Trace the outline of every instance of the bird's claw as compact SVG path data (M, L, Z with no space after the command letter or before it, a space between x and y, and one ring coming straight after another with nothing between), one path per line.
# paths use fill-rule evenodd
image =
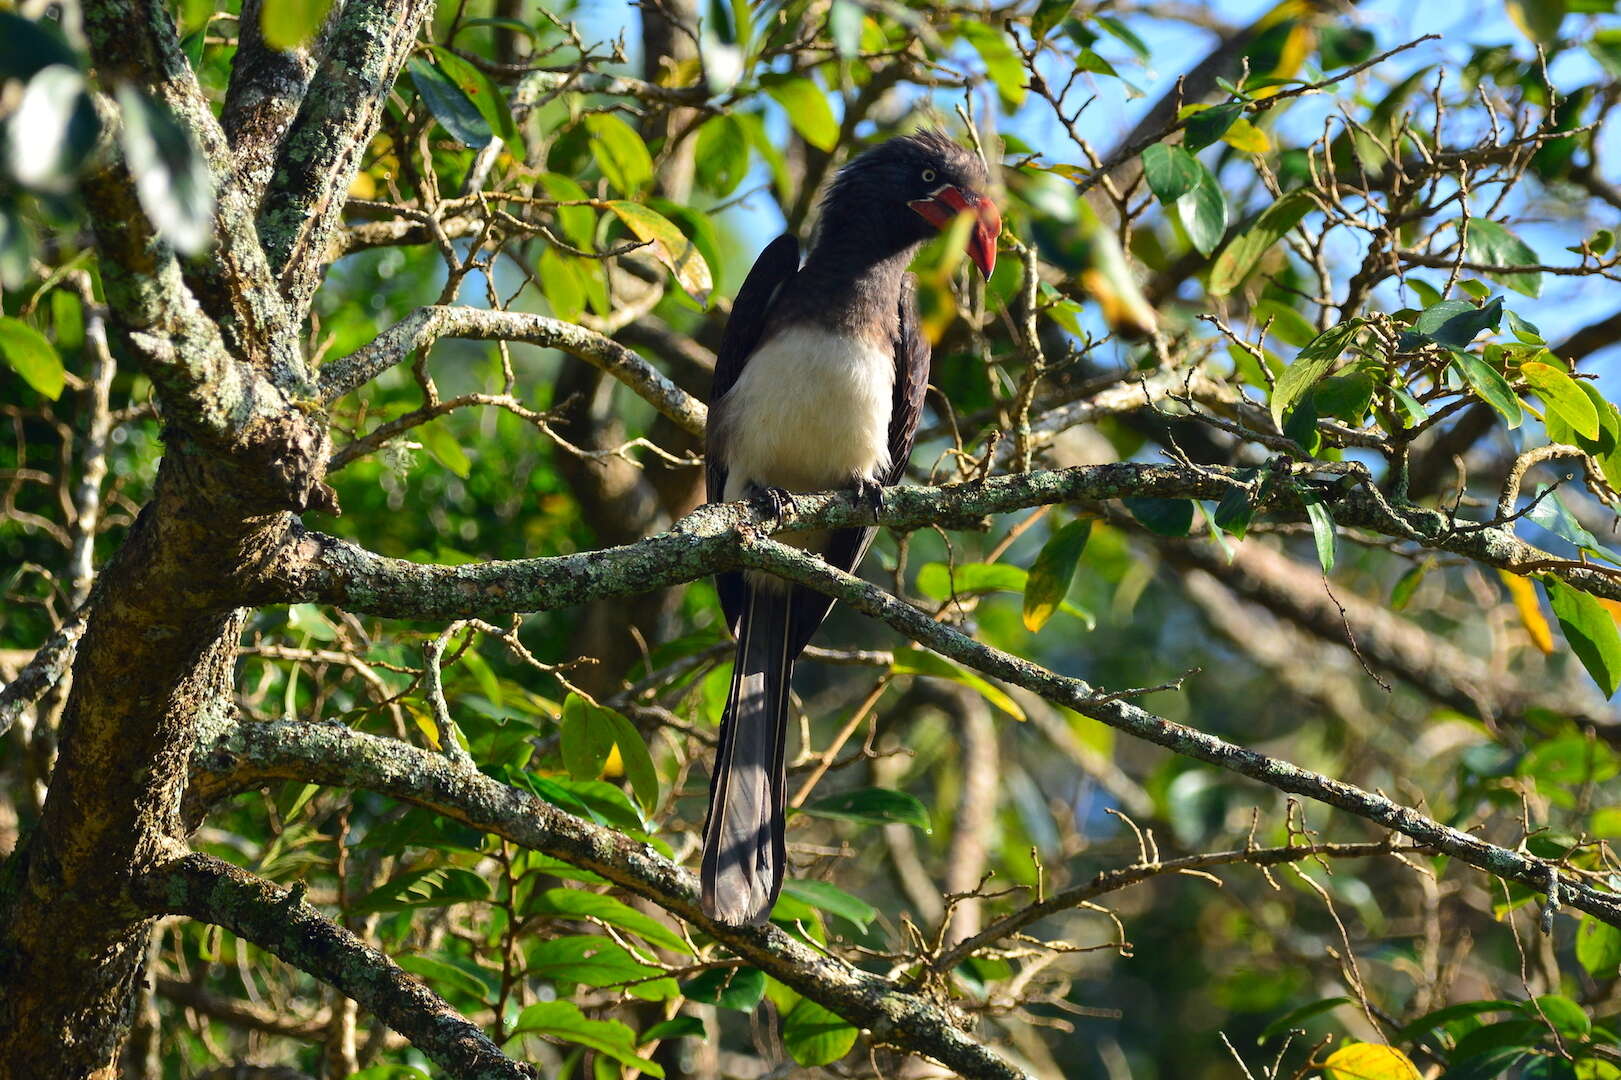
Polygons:
M881 514L885 508L884 487L880 481L868 478L858 481L856 492L856 498L858 502L867 506L876 514Z
M769 514L774 521L780 522L786 514L795 512L797 508L792 493L781 487L771 486L759 489L756 499L762 513Z

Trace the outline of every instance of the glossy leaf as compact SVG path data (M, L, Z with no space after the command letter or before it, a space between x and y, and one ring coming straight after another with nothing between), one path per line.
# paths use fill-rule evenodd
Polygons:
M1352 342L1362 323L1362 319L1352 319L1324 331L1302 348L1288 368L1276 379L1270 404L1270 411L1280 431L1283 429L1286 415L1303 396L1329 371Z
M1241 115L1243 106L1239 101L1199 109L1187 118L1184 130L1184 147L1191 153L1196 153L1219 140Z
M1470 353L1454 350L1453 363L1471 389L1502 415L1509 428L1517 428L1523 420L1523 412L1520 404L1507 380L1481 358Z
M1425 310L1414 323L1414 333L1424 340L1430 340L1442 345L1460 348L1469 345L1483 330L1495 330L1501 322L1503 298L1499 297L1480 308L1464 300L1446 300Z
M1193 189L1199 180L1201 165L1184 148L1161 143L1149 146L1142 154L1144 174L1151 190L1162 205L1170 205Z
M783 1019L781 1033L783 1044L796 1063L810 1067L827 1065L839 1060L853 1048L859 1031L836 1014L808 998L802 998Z
M1540 579L1547 597L1568 643L1606 698L1612 697L1621 681L1621 637L1608 611L1595 597L1574 588L1549 574Z
M1230 242L1217 259L1211 271L1208 286L1211 296L1224 296L1247 277L1261 257L1309 212L1317 207L1313 198L1305 191L1296 191L1285 195L1265 211L1247 228Z
M408 66L412 80L424 102L447 133L470 148L483 148L494 136L493 130L478 108L449 75L437 66L420 57L412 57Z
M1496 222L1481 218L1471 220L1468 226L1466 253L1471 261L1498 266L1525 266L1539 264L1541 260L1532 249L1504 226ZM1534 298L1541 294L1543 274L1539 271L1526 271L1503 273L1487 271L1488 276L1511 289Z
M1023 609L1023 623L1030 632L1038 632L1047 623L1069 590L1079 560L1084 551L1091 529L1091 520L1080 519L1070 522L1053 533L1033 563L1025 586Z
M808 144L830 153L838 142L839 128L825 92L815 83L807 78L798 76L761 81L766 91L786 112L791 125Z
M633 933L654 946L689 955L691 951L682 938L668 926L649 915L613 897L580 889L554 888L544 890L531 897L524 910L525 915L548 915L576 919L594 919Z
M0 316L0 357L20 378L41 395L52 400L59 398L65 385L65 372L60 356L49 340L22 320L9 316Z
M693 242L667 218L646 206L637 203L615 200L606 205L631 231L637 238L650 244L650 250L673 274L684 290L700 304L706 304L713 285L710 267Z
M1225 196L1213 174L1201 163L1198 163L1199 177L1193 188L1175 203L1178 217L1192 244L1203 255L1208 256L1216 250L1225 234L1228 220L1228 209Z
M456 85L474 106L495 136L501 138L515 158L521 161L526 155L525 147L504 94L482 70L462 57L442 46L433 46L440 68Z
M654 174L652 159L642 138L627 122L612 113L589 114L584 121L589 134L589 144L593 158L611 186L623 196L634 196L642 192L652 181Z
M919 648L903 648L895 651L891 670L897 673L923 675L951 680L976 691L991 704L1019 722L1026 719L1025 713L1007 693L983 677L929 651Z
M547 1001L528 1006L520 1013L508 1039L508 1043L526 1034L538 1034L587 1047L653 1077L661 1078L665 1075L662 1066L635 1054L636 1039L634 1031L622 1022L615 1020L600 1021L586 1018L577 1004L567 1001Z
M788 879L783 886L783 893L818 909L844 918L865 932L871 922L879 916L878 910L868 903L828 882L804 879Z
M932 828L928 813L920 801L908 793L884 788L861 788L817 799L803 806L802 812L817 817L874 824L908 824L928 832Z
M1317 555L1322 570L1325 574L1331 571L1335 562L1335 525L1331 514L1326 505L1318 498L1307 498L1305 505L1312 531Z
M1530 361L1521 365L1520 374L1534 392L1575 431L1589 439L1597 439L1600 432L1598 412L1593 403L1575 380L1560 367L1540 361Z

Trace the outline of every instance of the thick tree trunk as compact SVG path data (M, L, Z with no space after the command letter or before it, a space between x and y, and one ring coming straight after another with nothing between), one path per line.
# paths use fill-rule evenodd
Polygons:
M53 1077L114 1076L142 971L150 923L128 899L131 881L177 850L183 836L179 812L198 717L230 707L233 658L244 615L230 602L281 531L282 517L245 514L221 459L173 446L161 468L156 496L99 582L87 631L79 647L62 728L61 750L40 822L0 871L0 1076L46 1080Z

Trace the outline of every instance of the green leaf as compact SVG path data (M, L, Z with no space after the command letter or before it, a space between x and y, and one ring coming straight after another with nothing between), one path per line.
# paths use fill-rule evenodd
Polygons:
M1158 535L1170 537L1185 537L1191 529L1194 513L1194 501L1187 499L1168 499L1128 497L1121 500L1134 518L1148 530Z
M1504 314L1510 330L1519 342L1526 344L1543 345L1545 343L1537 327L1511 310L1505 309Z
M1553 1025L1562 1035L1581 1039L1592 1030L1592 1022L1586 1010L1574 1000L1557 994L1545 994L1523 1004L1522 1011L1532 1020L1543 1020Z
M261 7L261 32L265 43L272 49L284 51L295 49L307 43L320 28L327 15L332 0L272 0Z
M1597 439L1600 433L1599 416L1594 404L1578 384L1560 367L1541 361L1530 361L1521 365L1520 374L1535 393L1575 431L1589 439Z
M1253 320L1258 325L1265 325L1270 319L1269 332L1286 344L1297 347L1305 346L1316 336L1317 330L1306 317L1289 305L1274 299L1263 299L1253 307Z
M1000 592L1023 593L1028 584L1028 572L1014 565L1005 563L966 563L950 566L944 563L927 563L919 571L915 587L925 596L942 601L954 596L974 596Z
M1196 153L1219 140L1241 114L1243 107L1242 102L1233 102L1200 109L1187 118L1184 133L1184 147L1191 153Z
M402 954L395 959L399 967L420 977L431 987L442 995L448 996L453 989L483 1004L489 1002L491 988L487 982L476 975L456 965L429 955L419 954Z
M1261 1044L1276 1036L1291 1031L1307 1020L1336 1008L1341 1005L1350 1003L1351 998L1339 996L1316 1001L1291 1011L1266 1026L1257 1039L1257 1043Z
M699 1003L714 1004L721 1008L749 1013L758 1005L765 992L766 978L763 972L754 967L719 968L703 972L682 986L682 992L687 999Z
M1601 921L1590 915L1584 915L1577 932L1575 950L1578 961L1597 981L1615 977L1621 961L1621 930Z
M1390 602L1391 611L1399 612L1405 610L1423 579L1433 564L1433 560L1427 560L1408 569L1397 581L1392 590Z
M380 885L350 908L356 914L401 910L423 906L442 906L456 903L488 900L491 894L489 884L477 874L462 868L441 866L405 872Z
M1168 206L1192 190L1199 181L1200 163L1183 148L1159 143L1149 147L1141 154L1144 173L1150 188L1162 205Z
M729 196L741 183L747 174L750 161L750 149L747 133L736 118L728 114L710 118L699 128L695 153L696 176L702 186L718 198Z
M614 744L614 730L606 715L610 711L594 705L571 693L563 705L560 729L560 750L564 765L575 780L595 780L601 777L605 764Z
M471 461L445 423L434 421L416 429L418 440L439 463L462 479L469 478L471 469Z
M1319 415L1333 416L1355 423L1360 421L1370 406L1375 387L1373 378L1368 373L1358 371L1344 375L1325 378L1312 390Z
M680 936L667 925L611 896L578 889L552 888L536 893L524 908L524 915L545 915L578 919L594 919L636 934L652 945L690 956L691 950Z
M526 156L526 150L504 94L483 71L462 57L444 47L435 45L433 49L440 67L472 103L493 133L501 138L515 158L522 162Z
M1485 1013L1519 1009L1519 1002L1505 1000L1482 1000L1448 1006L1423 1015L1405 1026L1394 1036L1397 1041L1408 1042L1418 1039L1433 1030L1456 1020L1473 1018Z
M694 243L667 218L648 207L637 203L614 200L606 205L631 231L638 239L650 243L652 253L671 271L682 288L700 304L706 305L713 283L710 267Z
M1285 416L1293 407L1331 368L1352 342L1364 320L1352 319L1325 330L1299 351L1292 363L1276 380L1270 404L1271 414L1280 431L1284 428Z
M612 113L597 113L586 116L584 121L589 135L589 143L592 155L603 175L614 189L624 196L631 197L638 195L650 184L654 176L652 159L641 136L624 120Z
M1455 349L1453 353L1453 363L1472 390L1502 415L1510 429L1518 427L1523 419L1523 412L1519 402L1507 380L1478 356Z
M645 1000L661 1000L677 993L673 979L664 988L656 985L662 982L662 969L641 962L625 947L603 935L569 935L536 942L527 948L525 976L598 987L625 984L627 991ZM650 989L656 996L646 996Z
M1076 0L1040 0L1031 21L1031 33L1038 42L1044 40L1054 27L1065 19L1075 4Z
M420 57L412 57L408 66L413 83L422 99L447 133L468 147L477 149L487 145L494 136L493 130L476 105L446 73L437 66Z
M1446 300L1425 310L1415 322L1413 334L1445 346L1461 348L1469 344L1482 330L1494 330L1500 325L1503 300L1499 297L1479 308L1464 300Z
M918 648L903 648L895 651L891 670L897 673L931 676L951 680L976 691L991 704L1014 719L1023 722L1026 718L1025 713L1007 693L981 676L931 652Z
M1255 222L1232 240L1217 259L1210 273L1208 289L1212 296L1224 296L1245 279L1265 252L1269 249L1310 211L1316 208L1315 202L1305 190L1298 190L1285 195L1260 215Z
M1199 178L1192 190L1177 200L1175 207L1180 221L1195 249L1207 257L1214 252L1225 234L1228 220L1228 209L1224 194L1214 176L1202 163L1197 163L1199 167Z
M644 1045L657 1040L667 1040L688 1037L696 1037L707 1041L707 1031L703 1022L696 1017L683 1014L651 1025L641 1033L637 1044Z
M1024 68L1019 56L997 24L990 21L982 22L968 17L957 24L957 29L979 54L1004 106L1011 110L1017 109L1023 104L1026 94L1024 79Z
M791 125L807 143L825 152L831 152L838 142L839 128L825 93L816 83L805 77L778 77L761 80L767 92L786 112Z
M1032 632L1038 632L1049 620L1069 590L1079 560L1084 551L1091 529L1091 520L1080 519L1070 522L1053 533L1033 563L1025 585L1022 617L1025 627Z
M64 388L65 378L63 364L53 345L39 332L21 320L8 316L0 316L0 355L18 376L39 394L51 400L58 400Z
M585 1046L654 1077L661 1078L665 1075L661 1065L635 1055L636 1035L630 1027L616 1020L602 1021L587 1019L575 1003L567 1001L549 1001L531 1005L520 1013L508 1041L527 1034L539 1034Z
M1146 61L1150 59L1150 50L1145 41L1117 17L1109 15L1093 15L1099 27L1124 44L1141 60Z
M821 798L804 806L801 812L817 817L875 824L908 824L929 833L931 825L927 810L919 800L907 793L890 789L876 788L861 788Z
M1213 523L1219 528L1242 540L1253 518L1259 499L1253 487L1249 488L1235 487L1226 492L1218 504L1212 518ZM1249 471L1246 479L1253 479L1253 471Z
M1469 259L1474 262L1500 266L1520 266L1535 265L1542 262L1536 252L1501 224L1483 218L1470 220L1465 248ZM1516 291L1534 298L1540 295L1542 286L1542 273L1538 271L1523 271L1514 273L1487 272L1487 276Z
M872 921L879 916L878 910L866 902L827 882L803 879L788 879L783 886L783 893L813 907L841 917L852 923L864 933Z
M858 1036L858 1030L834 1013L808 998L802 998L783 1019L781 1035L784 1046L798 1064L810 1067L827 1065L837 1061L851 1050Z
M614 710L602 708L613 737L613 745L618 748L625 775L644 810L650 814L658 802L660 786L656 770L643 736L626 717Z
M1335 528L1333 519L1326 505L1318 498L1308 498L1305 505L1312 530L1316 549L1321 568L1325 574L1332 570L1335 560Z
M1576 589L1553 576L1547 575L1540 578L1546 596L1573 651L1607 698L1612 697L1621 681L1621 635L1607 610L1591 595Z
M161 236L183 255L199 254L211 243L214 202L212 175L187 131L167 110L127 83L120 83L117 93L122 121L118 134L129 169L135 180L138 199L145 214Z

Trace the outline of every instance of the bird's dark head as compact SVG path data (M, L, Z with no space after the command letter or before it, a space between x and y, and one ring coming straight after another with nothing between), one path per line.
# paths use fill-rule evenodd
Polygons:
M926 240L965 213L974 216L966 252L988 279L993 269L1001 221L998 209L985 193L987 174L978 157L939 131L926 129L911 135L892 138L861 154L840 170L825 199L823 220L849 221L852 227L874 228L882 238L907 246Z

